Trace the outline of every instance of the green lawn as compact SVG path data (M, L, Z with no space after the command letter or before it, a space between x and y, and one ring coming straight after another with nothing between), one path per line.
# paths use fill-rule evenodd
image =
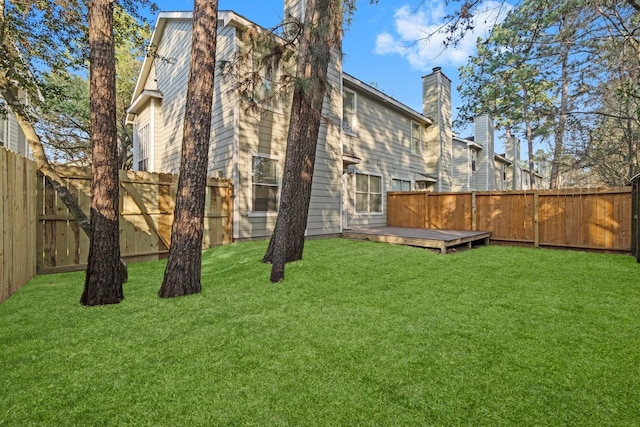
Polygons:
M640 425L640 266L629 256L491 246L444 255L420 249L365 242L331 239L308 241L304 260L287 266L287 280L274 286L268 282L270 266L259 263L267 242L239 243L206 251L203 256L203 294L167 300L155 297L163 274L164 262L131 265L122 304L90 308L79 305L84 273L39 276L0 306L0 425L107 425L111 426L240 425L573 425Z

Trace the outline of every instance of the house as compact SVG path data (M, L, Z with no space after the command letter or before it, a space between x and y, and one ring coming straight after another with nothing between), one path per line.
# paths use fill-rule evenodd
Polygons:
M388 191L453 191L474 188L481 182L495 182L492 123L488 115L476 122L476 142L455 138L452 132L451 82L438 67L422 79L423 109L418 112L343 71L340 55L333 55L329 69L330 89L324 104L306 233L310 236L337 234L348 228L386 225L386 196ZM236 196L234 203L234 239L270 237L276 220L289 117L287 99L273 100L262 95L271 88L265 83L256 88L253 96L261 111L247 108L236 89L237 80L217 66L208 171L210 175L230 178L233 182ZM192 12L162 12L159 16L132 98L127 118L134 128L134 169L158 172L179 173L179 168L190 53ZM218 65L232 63L242 50L245 37L260 27L232 11L219 11L217 55ZM286 11L301 13L303 0L285 0ZM461 170L472 168L474 160L481 170L472 178L463 174ZM274 80L277 76L263 76L265 82Z
M20 127L16 117L4 104L4 99L0 97L0 146L1 146L18 153L25 157L29 157L29 150L25 135Z

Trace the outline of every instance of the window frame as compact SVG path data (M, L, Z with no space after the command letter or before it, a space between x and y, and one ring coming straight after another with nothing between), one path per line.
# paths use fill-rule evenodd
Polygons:
M344 133L348 135L355 136L357 135L357 128L358 124L357 117L357 93L354 91L343 87L342 102L342 115L341 126ZM347 124L345 120L345 94L348 93L352 95L352 112L351 123Z
M412 181L410 179L401 177L392 177L391 180L391 191L412 191L413 185ZM409 185L408 184L409 189L407 190L403 190L402 188L398 190L394 188L394 182L408 183Z
M356 172L354 180L354 192L355 198L354 209L357 215L384 215L384 179L382 174L365 172ZM367 211L362 210L358 210L358 195L362 194L367 194ZM380 199L380 211L371 211L371 204L372 202L371 195L379 195ZM367 176L367 191L365 192L358 190L358 176ZM380 182L380 191L379 193L371 191L371 177L379 178Z
M149 171L149 164L151 144L151 126L150 121L143 125L139 126L136 132L137 134L137 149L138 153L137 160L137 171Z
M0 98L0 109L4 109L4 114L0 110L0 146L3 147L8 148L9 144L8 145L9 133L9 112L6 106L4 99Z
M274 67L261 66L261 53L255 52L252 58L252 72L259 76L259 81L253 80L251 94L252 102L260 108L269 111L279 112L281 109L281 101L276 94L277 88L277 83L282 73L281 64Z
M411 141L410 146L411 144L411 154L413 155L420 156L422 153L422 127L419 123L415 121L411 121L411 131L410 135ZM416 142L414 133L417 127L418 137ZM417 147L414 145L417 141Z
M254 217L275 216L278 212L281 190L280 157L261 153L251 153L249 160L249 193L248 197L249 213L249 217ZM276 162L275 171L275 180L276 184L259 183L255 185L260 185L272 187L277 187L276 191L275 210L269 210L259 211L255 210L254 188L254 158L258 157Z
M477 150L472 148L471 151L471 172L476 172L477 170L477 162L478 152Z

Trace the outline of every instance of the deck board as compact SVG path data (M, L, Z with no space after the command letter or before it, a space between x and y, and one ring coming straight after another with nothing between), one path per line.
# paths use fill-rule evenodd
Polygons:
M452 248L460 246L472 247L474 243L488 244L492 232L455 230L445 230L398 227L368 227L370 228L347 229L343 230L342 236L349 239L366 240L434 249L438 249L442 253L446 253Z

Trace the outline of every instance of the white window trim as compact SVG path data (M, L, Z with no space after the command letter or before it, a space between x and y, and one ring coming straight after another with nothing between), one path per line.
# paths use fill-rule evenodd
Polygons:
M6 148L8 148L9 144L8 145L9 137L9 117L8 112L6 116L4 116L0 117L0 133L3 137L4 138L0 140L0 146L2 146Z
M135 133L135 137L137 142L136 147L136 157L134 160L135 171L141 171L150 172L151 166L151 155L150 157L151 149L151 122L147 120L144 124L136 126ZM146 169L142 170L140 168L139 163L142 159L143 150L142 144L140 138L140 132L146 127L148 127L147 134L147 151L146 155L147 161L147 165Z
M133 170L138 172L138 163L140 159L140 142L138 138L138 130L148 124L149 126L149 142L148 163L147 172L155 172L155 125L156 99L151 99L149 105L150 112L149 113L149 120L141 125L138 123L134 123L133 142L134 147L133 152Z
M279 207L282 185L281 165L280 156L269 155L267 154L255 152L251 152L249 156L249 163L248 167L249 175L249 184L247 196L248 196L248 217L274 217L278 215L278 211L271 212L263 211L253 211L253 157L261 157L277 161L276 172L276 180L278 188L277 192L276 201L277 206Z
M422 128L421 124L415 121L411 121L410 138L410 146L411 154L417 156L421 156L422 154ZM418 130L418 135L419 139L418 144L418 149L416 152L414 149L414 143L413 145L414 140L414 136L413 131L414 133L414 128L417 124Z
M469 165L471 173L474 173L478 171L478 151L472 148L471 151L470 165Z
M358 124L357 114L357 110L358 102L357 103L358 94L354 91L343 87L343 95L342 93L343 107L342 118L344 118L344 93L347 92L353 94L353 122L350 130L345 130L344 125L344 119L341 120L341 127L344 134L351 136L357 136Z
M379 216L384 215L385 211L385 201L386 199L385 182L383 174L359 170L357 170L353 180L354 192L353 203L353 210L356 216ZM380 177L381 181L381 212L363 212L357 210L357 194L359 193L357 190L357 174L372 176L376 176ZM367 194L371 194L370 192Z

